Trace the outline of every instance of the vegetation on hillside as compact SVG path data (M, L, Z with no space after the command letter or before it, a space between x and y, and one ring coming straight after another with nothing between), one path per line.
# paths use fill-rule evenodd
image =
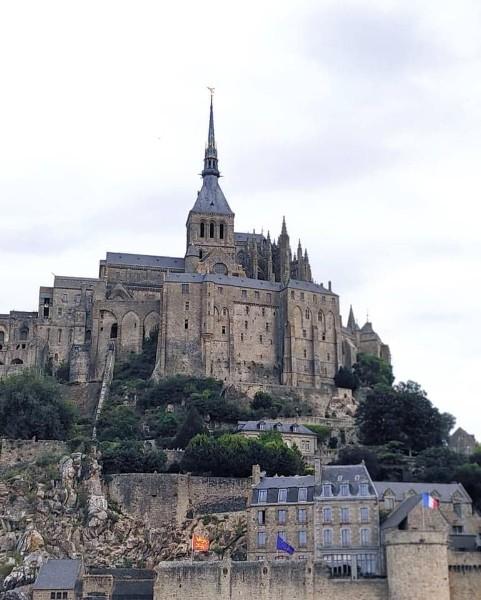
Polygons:
M25 371L20 374L7 377L0 381L0 435L8 438L29 439L55 439L64 440L69 438L72 433L77 416L74 407L65 400L62 395L62 388L54 378L31 371Z
M280 434L276 432L266 432L256 439L230 434L224 434L218 437L204 434L197 435L188 443L181 465L182 469L198 474L205 474L215 476L245 477L250 476L253 464L258 464L270 475L285 475L304 474L304 465L302 457L297 447L291 449L283 442Z

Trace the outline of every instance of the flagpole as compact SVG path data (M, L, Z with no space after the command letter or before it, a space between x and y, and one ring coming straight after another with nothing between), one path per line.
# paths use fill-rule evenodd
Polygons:
M423 493L422 498L422 526L423 532L425 529L425 514L424 499L425 497Z

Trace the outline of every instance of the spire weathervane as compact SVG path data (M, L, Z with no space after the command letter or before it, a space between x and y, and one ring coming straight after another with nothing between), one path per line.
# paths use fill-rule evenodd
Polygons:
M220 174L218 168L217 148L216 147L214 129L213 102L213 97L215 88L213 87L206 86L210 93L210 113L209 120L208 139L205 151L204 162L204 168L202 172L202 177L209 175L213 175L219 178Z

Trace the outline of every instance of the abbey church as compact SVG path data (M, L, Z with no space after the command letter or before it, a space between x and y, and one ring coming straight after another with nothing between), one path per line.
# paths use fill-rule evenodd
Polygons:
M98 278L55 276L53 287L40 287L38 312L13 311L0 317L0 377L27 367L42 367L51 361L54 367L64 363L69 364L70 382L78 383L102 379L109 355L120 356L141 351L144 339L158 333L157 355L154 378L180 374L215 377L233 385L284 386L325 390L334 387L334 377L340 366L352 366L358 352L368 352L390 361L389 349L375 332L369 322L359 328L351 308L347 324L342 323L339 298L329 282L326 286L314 282L307 252L300 245L293 254L284 218L277 241L260 233L235 232L235 216L219 184L219 169L211 98L208 140L205 151L202 186L187 216L185 257L154 256L110 252L100 261Z

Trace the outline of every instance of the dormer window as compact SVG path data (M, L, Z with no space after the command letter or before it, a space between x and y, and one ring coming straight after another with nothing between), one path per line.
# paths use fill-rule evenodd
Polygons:
M332 484L328 483L326 483L322 485L322 495L326 497L332 497Z
M291 428L292 432L298 432L299 428L300 427L296 424L292 425Z
M281 503L286 503L287 501L287 489L279 489L278 492L278 502Z
M265 490L259 490L258 493L258 502L261 503L266 503L267 501L267 490L263 489Z
M259 430L265 430L265 423L263 422L259 422L258 425Z
M307 501L307 488L299 488L298 500L299 502L303 502Z
M361 496L365 496L369 495L369 487L368 483L361 483L360 486L359 490Z
M349 496L349 484L347 483L342 483L340 487L340 490L341 496Z

